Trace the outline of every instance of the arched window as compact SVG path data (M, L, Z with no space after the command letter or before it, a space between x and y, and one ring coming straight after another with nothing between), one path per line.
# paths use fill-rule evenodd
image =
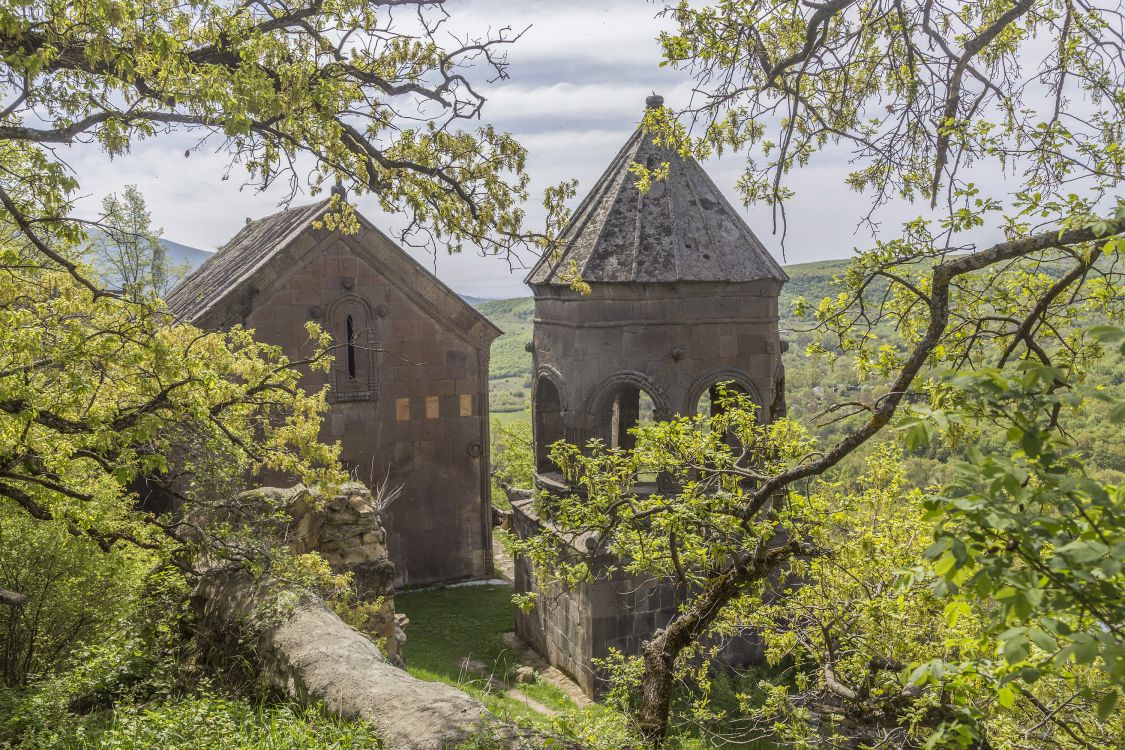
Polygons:
M346 319L346 355L348 378L353 381L356 380L357 369L356 368L356 347L355 332L353 316L348 315Z
M561 396L555 383L546 375L539 375L534 396L534 439L536 455L536 470L541 473L552 471L556 468L549 458L550 447L556 442L564 438Z
M630 383L622 383L603 396L597 417L598 431L608 447L629 450L635 446L635 438L629 431L642 422L653 421L656 410L652 397L639 387Z
M716 383L703 390L698 399L695 410L697 414L708 416L718 416L733 402L741 396L751 397L744 387L733 381L727 381L720 383Z
M363 300L355 296L349 296L340 300L332 307L328 321L336 346L334 354L335 364L332 371L331 398L337 401L362 400L374 397L375 384L373 351L375 347L375 338L368 306Z
M761 416L760 406L750 392L736 381L727 380L715 383L703 389L697 401L695 413L709 417L715 417L749 399L748 404ZM737 447L737 438L729 432L723 436L723 441L732 447ZM704 428L710 430L709 426Z

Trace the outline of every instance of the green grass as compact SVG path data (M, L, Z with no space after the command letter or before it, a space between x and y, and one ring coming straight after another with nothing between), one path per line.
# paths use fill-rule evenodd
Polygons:
M205 694L139 707L119 707L107 717L95 715L44 727L24 737L13 747L19 750L231 750L380 750L384 745L368 725L334 717L319 709L285 705L253 703L246 700Z
M395 598L395 610L410 617L405 654L410 672L423 679L448 681L461 679L460 663L466 656L495 667L496 676L503 680L518 664L503 642L503 633L514 629L516 607L511 603L512 588L508 586L472 586L468 587L436 588L398 593Z
M513 587L500 585L428 589L398 593L395 598L395 610L409 617L405 655L409 672L420 679L444 682L460 688L482 700L488 709L502 719L540 726L548 725L549 719L518 700L490 687L488 677L511 683L514 672L521 664L517 656L503 641L504 633L513 630L516 610L511 600ZM513 685L533 700L563 712L576 707L562 691L549 683L539 681L529 685ZM462 662L467 657L485 665L484 676L462 669Z
M493 421L497 421L503 424L522 422L530 423L531 418L529 409L524 408L514 411L507 411L499 412L493 411L489 413Z

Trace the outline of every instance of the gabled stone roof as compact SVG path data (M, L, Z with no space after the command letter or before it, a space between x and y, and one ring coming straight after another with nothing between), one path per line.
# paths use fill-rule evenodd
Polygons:
M786 274L694 158L682 159L673 151L657 146L638 128L577 208L562 236L562 250L553 257L544 256L524 280L530 285L568 284L559 277L574 263L582 280L591 283L747 282L766 279L788 281ZM665 181L653 181L648 193L640 193L628 168L634 161L654 169L666 160L671 166Z
M359 231L354 235L343 236L325 229L317 229L311 224L328 210L329 200L306 206L290 208L247 224L210 258L177 284L165 297L170 313L190 322L223 320L229 302L254 298L292 265L301 263L306 254L334 235L422 308L485 350L502 331L358 212ZM301 245L296 242L308 234L313 235Z
M195 321L252 276L281 249L311 226L312 222L326 210L328 204L327 200L307 206L291 208L248 223L230 240L193 272L179 282L165 298L171 312L189 321Z

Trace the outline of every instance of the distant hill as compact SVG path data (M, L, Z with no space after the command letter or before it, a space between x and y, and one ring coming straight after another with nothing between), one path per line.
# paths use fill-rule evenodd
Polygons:
M165 250L169 264L174 267L181 266L186 267L185 275L192 271L213 255L213 252L203 250L178 243L161 237L159 241Z
M472 306L477 307L493 300L492 299L476 297L464 294L459 294L459 295L463 301Z

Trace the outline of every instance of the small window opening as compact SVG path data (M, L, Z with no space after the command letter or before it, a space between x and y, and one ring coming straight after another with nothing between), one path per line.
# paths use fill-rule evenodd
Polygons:
M758 406L751 401L744 401L751 396L744 387L733 381L727 381L710 386L700 395L696 407L696 413L711 418L719 417L732 408L745 408L741 405L753 407ZM733 448L737 447L738 442L734 435L728 433L723 436L723 441ZM711 425L706 425L704 429L711 430Z
M534 437L536 456L536 468L540 473L555 472L557 468L549 458L550 448L556 442L564 439L564 423L562 418L560 393L555 385L549 378L541 376L538 380L533 400L534 418Z
M656 406L650 395L643 390L631 384L620 384L610 395L606 396L597 419L596 434L603 440L608 448L628 451L636 448L636 436L630 432L637 427L653 423L656 419ZM647 485L657 483L659 478L656 472L641 468L636 477L637 482Z
M355 336L353 319L350 314L346 319L347 362L348 379L352 380L356 380L356 363Z
M614 395L609 406L607 443L610 448L632 450L635 445L635 437L628 432L642 423L652 423L655 419L655 405L649 394L638 388L626 385L621 387Z

